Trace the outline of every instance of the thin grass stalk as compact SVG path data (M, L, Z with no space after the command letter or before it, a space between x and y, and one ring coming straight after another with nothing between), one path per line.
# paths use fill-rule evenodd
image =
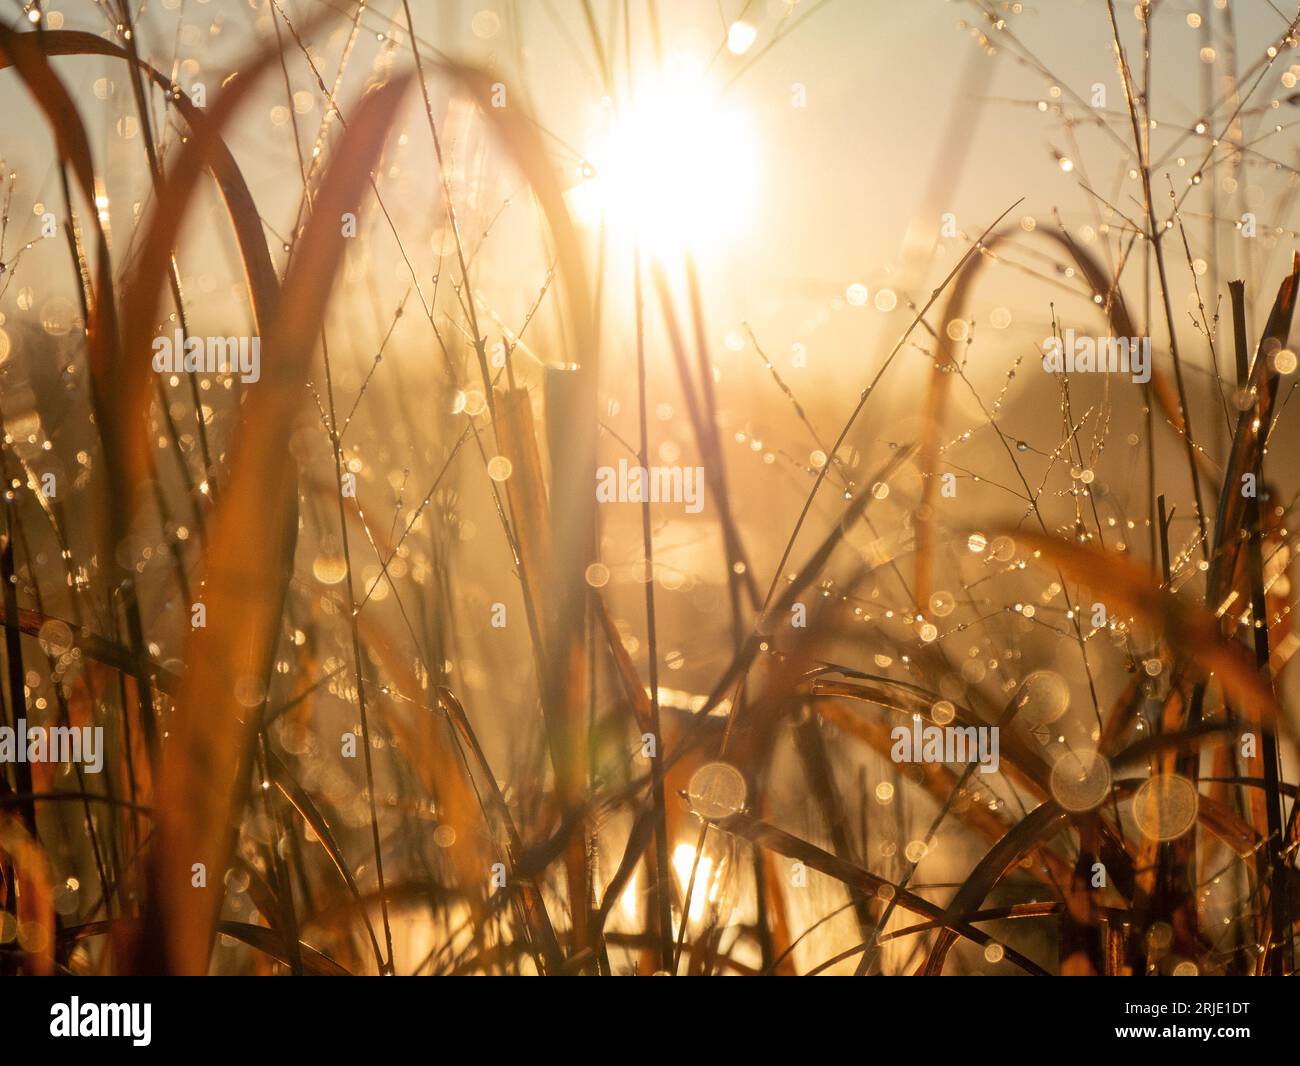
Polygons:
M1156 264L1183 422L1183 437L1195 504L1203 558L1209 561L1209 543L1191 422L1191 413L1185 386L1163 249L1163 232L1157 220L1150 179L1150 171L1129 65L1119 32L1113 0L1106 0L1114 45L1118 58L1133 134L1139 173L1143 183L1144 202L1149 228L1148 236Z
M647 662L649 685L650 731L656 744L655 757L652 761L651 801L654 809L655 857L655 911L662 969L675 973L669 882L670 872L664 777L659 756L664 742L660 715L657 631L654 588L654 560L650 501L643 498L641 508L642 546L647 579L644 583L647 633ZM645 343L641 260L639 249L634 253L634 294L638 401L639 463L643 469L649 469Z
M331 451L334 465L339 532L346 573L344 584L348 614L362 744L364 751L364 768L370 814L370 825L380 902L386 956L383 973L394 974L393 944L383 864L383 851L378 822L378 803L372 755L373 748L362 667L363 657L360 635L343 485L344 479L343 457L339 436L329 349L322 327L321 346L330 424Z

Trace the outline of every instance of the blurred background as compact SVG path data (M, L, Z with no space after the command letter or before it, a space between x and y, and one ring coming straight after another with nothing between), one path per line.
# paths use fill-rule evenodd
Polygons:
M739 580L780 591L864 491L874 502L803 598L823 627L805 660L866 672L993 715L1040 671L1017 736L1041 754L1098 744L1100 716L1142 676L1149 720L1158 719L1171 663L1156 634L1118 620L1076 628L1098 596L1040 563L1013 538L1021 530L1086 541L1159 574L1154 498L1167 497L1171 588L1203 598L1205 574L1187 458L1170 410L1125 376L1044 374L1040 351L1055 329L1102 337L1118 291L1167 384L1174 375L1134 138L1106 4L815 0L415 2L409 6L430 96L407 92L349 240L324 320L333 398L317 356L288 439L299 477L299 534L269 693L271 744L328 817L377 929L372 822L387 860L397 972L532 966L531 960L472 957L482 913L443 895L458 838L495 832L454 822L400 755L415 743L384 723L375 728L377 814L359 770L335 757L336 736L356 723L358 673L423 722L440 684L458 696L527 846L543 845L559 823L524 597L499 510L514 469L465 426L489 413L471 319L492 367L528 393L548 453L567 432L546 401L548 375L597 361L598 462L636 461L640 322L650 464L725 471L727 501L710 484L703 514L657 504L647 567L638 506L601 505L587 585L604 595L610 626L645 685L652 646L669 743L713 691L764 612L734 604ZM1238 415L1254 402L1236 380L1227 281L1242 279L1252 351L1295 247L1297 76L1290 16L1269 3L1171 2L1118 5L1115 15L1135 82L1171 304L1209 523ZM362 91L414 65L402 2L151 0L132 13L134 47L181 92L206 108L259 48L283 49L223 135L252 195L277 273L288 270L315 184ZM107 635L116 627L94 547L97 463L87 405L84 316L65 240L41 237L45 215L67 216L54 137L13 72L0 76L4 233L0 254L0 376L7 447L32 471L58 474L68 548L39 533L18 560L24 606L45 578L43 612ZM953 820L930 832L943 800L830 715L819 719L821 764L849 812L831 828L799 741L800 699L748 739L761 752L745 770L762 818L822 845L838 831L853 862L942 902L989 844ZM798 886L787 855L767 875L746 844L711 830L703 847L684 798L690 762L667 783L674 910L693 886L688 941L714 944L700 967L756 971L777 965L773 934L804 973L856 944L870 925L840 882L813 872ZM195 515L206 507L204 448L219 470L237 439L242 389L229 381L170 382L164 394L196 496L169 459L154 495L143 493L115 562L137 576L150 656L182 674L191 603L175 577L177 552L201 599ZM155 195L132 81L120 59L72 55L54 60L88 132L96 170L95 204L118 272L130 275ZM534 127L577 226L595 310L597 353L580 352L558 288L556 244L527 177L484 113L438 65L453 61L483 70L493 93ZM174 260L192 335L252 333L249 288L220 195L209 182L187 215ZM334 891L314 827L250 806L226 886L225 918L259 924L257 871L285 860L299 908L324 914ZM1290 652L1287 521L1295 493L1292 375L1283 373L1266 471L1277 533L1266 562L1279 692ZM594 649L585 783L596 798L650 773L613 669ZM609 968L646 971L654 876L643 862L609 908ZM85 32L122 44L125 28L112 3L9 4L14 28ZM58 911L68 923L93 917L87 859L73 814L51 855ZM1232 967L1248 874L1237 869L1203 903L1206 924L1232 928L1205 950L1214 970ZM633 818L620 806L585 822L597 901L616 873ZM717 448L700 444L674 355L669 306L717 420ZM354 912L303 938L357 971L378 970ZM974 775L957 802L1015 820L1034 805L1015 781ZM924 438L935 364L953 363L931 471L913 454L878 481L881 467ZM356 477L344 559L327 412L337 407L343 468ZM164 169L189 130L155 90L148 117ZM1023 922L1006 941L1055 970L1050 923ZM1002 952L963 943L949 971L1017 972ZM237 939L220 939L214 969L272 969ZM914 971L923 936L891 941L873 967ZM971 270L912 321L985 232L1001 218ZM30 676L29 695L78 682L75 661ZM917 508L934 522L928 579L916 569ZM792 886L757 923L761 876ZM558 916L568 899L555 863L539 877ZM157 403L148 418L160 455L176 451ZM763 643L759 670L782 676L782 642ZM356 663L347 588L368 631ZM1051 897L1038 883L1009 889L1016 903ZM709 720L730 735L731 690ZM728 512L746 562L723 550ZM656 639L646 625L646 581L655 593ZM82 947L78 967L106 966L98 950ZM883 369L837 452L833 443ZM891 917L887 893L869 915ZM333 6L321 29L299 30Z

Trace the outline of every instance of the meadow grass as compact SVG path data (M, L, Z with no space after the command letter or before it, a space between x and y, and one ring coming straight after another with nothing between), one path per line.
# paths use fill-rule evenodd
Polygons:
M269 2L238 30L242 56L200 105L164 46L181 23L118 0L92 5L98 31L68 27L38 3L0 28L0 77L22 85L31 120L49 133L52 236L31 236L33 178L7 174L0 251L0 420L4 427L4 721L102 728L106 768L19 762L0 768L0 973L328 974L1294 973L1298 836L1294 734L1282 673L1298 643L1290 618L1290 470L1277 447L1297 362L1289 347L1300 265L1267 258L1249 286L1207 255L1226 225L1203 185L1251 157L1262 79L1296 47L1297 21L1202 115L1184 188L1152 142L1154 4L1088 8L1109 26L1122 107L1090 106L1017 37L1019 5L962 4L978 50L1006 55L1050 84L1063 137L1095 126L1129 177L1078 196L1107 226L1092 244L1059 219L1030 225L1020 190L1000 191L982 221L900 272L888 341L843 364L839 395L814 398L755 328L736 335L764 413L746 419L736 376L720 373L706 279L690 255L674 261L640 246L615 265L613 238L578 224L546 114L535 111L522 52L489 70L429 41L412 4ZM1143 383L1032 376L1041 353L975 336L983 281L1019 272L1054 288L1043 331L1152 339L1155 366ZM562 14L615 108L667 48L659 4L580 2ZM603 462L652 469L671 437L675 459L700 464L707 507L695 526L648 498L600 508L592 477ZM293 145L292 210L274 227L242 133L271 93ZM154 337L260 337L260 377L153 368ZM893 730L914 724L999 731L1000 766L897 760ZM73 84L87 56L112 66L131 155L105 149ZM825 0L767 19L730 69L732 81L806 26ZM236 297L218 300L195 261L228 249ZM108 204L125 179L114 167L142 175L148 192L135 213ZM56 291L73 294L65 315L24 313ZM1233 40L1228 7L1209 28L1211 41ZM890 386L919 362L905 398Z

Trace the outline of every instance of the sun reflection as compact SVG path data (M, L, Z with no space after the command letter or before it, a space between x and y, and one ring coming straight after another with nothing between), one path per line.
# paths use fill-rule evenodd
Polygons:
M606 224L614 235L638 241L645 250L663 257L688 251L697 256L728 242L748 226L754 214L757 179L757 142L748 115L700 75L682 70L640 84L629 103L611 110L605 129L597 137L581 171L585 179L575 189L577 215L590 225Z
M718 887L713 876L714 865L712 860L707 854L700 857L690 901L690 919L697 920L703 917L707 903L716 901ZM672 864L677 876L683 897L690 882L691 873L695 858L696 848L694 844L682 842L675 847L672 857Z

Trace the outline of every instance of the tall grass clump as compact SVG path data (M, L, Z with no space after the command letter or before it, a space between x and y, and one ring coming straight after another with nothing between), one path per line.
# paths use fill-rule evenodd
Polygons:
M0 455L6 488L0 542L3 727L99 738L100 757L0 758L0 973L1294 975L1299 895L1292 603L1296 246L1293 122L1300 16L1243 14L1238 3L1091 5L1075 11L1092 81L1019 3L916 4L890 14L970 41L933 160L898 152L889 167L932 170L899 253L865 283L794 282L738 300L713 260L702 167L681 188L645 136L689 137L686 128L633 127L632 222L583 206L620 168L568 140L579 113L631 124L675 74L682 13L651 0L529 6L254 0L204 10L106 1L62 11L35 1L0 19L0 83L14 136L0 172ZM703 81L728 100L794 54L810 72L839 55L830 0L736 5L708 23ZM1150 352L1147 372L1103 373L1043 360L1078 335ZM999 171L982 139L996 121L1042 142L1047 173ZM810 89L778 68L761 102L770 131L786 131ZM747 250L780 265L790 224L768 203L751 219ZM876 317L813 369L807 339L855 308ZM988 761L957 755L941 739L995 745ZM256 367L203 360L238 350L261 353ZM538 70L558 41L573 68ZM196 359L159 362L171 339ZM812 246L835 261L831 227Z

